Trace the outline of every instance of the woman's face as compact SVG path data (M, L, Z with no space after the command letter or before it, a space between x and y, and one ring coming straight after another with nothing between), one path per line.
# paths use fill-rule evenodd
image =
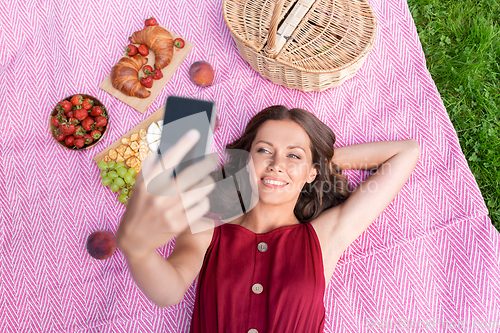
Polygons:
M307 134L299 124L289 120L268 120L260 127L250 150L251 163L246 166L250 176L255 175L251 185L254 191L258 190L260 201L268 203L282 203L290 201L296 202L305 183L311 183L315 179L317 171L312 164L312 153L310 149L310 140ZM279 183L270 184L265 181L274 180Z

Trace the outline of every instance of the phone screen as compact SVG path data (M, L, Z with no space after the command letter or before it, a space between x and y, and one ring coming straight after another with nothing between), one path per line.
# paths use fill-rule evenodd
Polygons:
M195 128L200 132L200 138L196 145L187 153L179 164L174 167L173 174L174 177L183 170L190 165L200 161L205 158L205 155L210 154L210 150L216 117L216 107L214 102L189 98L174 96L169 96L166 103L161 137L158 152L158 159L161 159L162 152L165 153L190 129ZM164 170L169 168L164 166Z

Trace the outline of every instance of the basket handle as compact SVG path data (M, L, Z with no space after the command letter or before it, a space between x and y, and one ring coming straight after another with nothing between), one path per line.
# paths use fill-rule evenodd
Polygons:
M277 27L279 22L278 21L284 4L284 0L275 0L275 4L271 19L270 27L268 33L267 44L264 51L265 51L266 56L273 59L277 56L276 43Z

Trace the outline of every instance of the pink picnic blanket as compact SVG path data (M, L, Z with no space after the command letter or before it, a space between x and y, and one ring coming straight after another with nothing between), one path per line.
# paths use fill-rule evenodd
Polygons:
M134 283L120 249L108 260L95 260L86 253L85 240L91 232L101 229L115 232L126 207L116 201L117 195L102 185L93 157L163 105L170 94L216 101L221 127L215 134L213 148L222 151L226 144L241 135L250 118L264 107L277 104L309 110L334 130L338 146L385 140L417 139L421 146L421 156L414 172L399 194L373 224L343 253L324 296L326 315L325 332L375 332L379 331L448 332L496 331L500 329L499 234L492 225L480 191L461 150L457 136L428 70L412 17L404 0L370 0L379 25L373 51L356 75L340 87L321 92L303 92L282 87L265 80L242 59L223 19L222 0L116 1L9 1L0 7L0 206L1 210L0 267L0 332L188 332L194 303L196 279L179 304L168 308L159 308L146 298ZM194 48L144 115L97 87L124 53L128 35L144 26L144 18L155 16L160 24L193 42ZM59 146L52 138L48 127L49 113L59 100L74 93L85 93L95 96L103 102L112 117L109 132L97 146L85 151L70 151ZM188 67L197 60L207 60L216 70L214 85L201 89L189 82ZM354 187L370 175L367 171L345 170ZM158 251L166 257L173 251L175 239Z

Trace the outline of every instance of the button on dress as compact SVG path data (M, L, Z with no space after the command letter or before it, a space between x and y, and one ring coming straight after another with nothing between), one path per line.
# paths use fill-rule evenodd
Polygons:
M322 333L324 328L325 312L323 300L325 288L324 270L320 243L313 226L309 222L280 227L265 233L257 234L239 225L216 221L213 236L204 258L203 264L199 274L192 319L189 333L242 333L246 332L259 333Z

